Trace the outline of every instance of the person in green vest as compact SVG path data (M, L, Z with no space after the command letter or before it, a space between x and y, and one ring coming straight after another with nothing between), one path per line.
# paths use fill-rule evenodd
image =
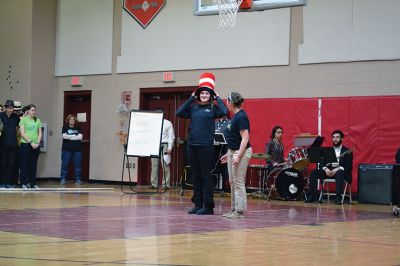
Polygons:
M36 182L37 163L40 151L40 142L42 138L41 121L36 115L36 106L32 104L27 106L27 116L23 117L20 122L21 145L20 147L21 171L20 175L21 187L23 189L33 188L34 189L39 189Z

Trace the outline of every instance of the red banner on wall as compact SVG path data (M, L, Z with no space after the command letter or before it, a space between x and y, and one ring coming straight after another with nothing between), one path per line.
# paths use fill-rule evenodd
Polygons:
M140 25L144 28L146 28L149 23L153 20L163 7L165 4L165 0L124 0L124 8Z

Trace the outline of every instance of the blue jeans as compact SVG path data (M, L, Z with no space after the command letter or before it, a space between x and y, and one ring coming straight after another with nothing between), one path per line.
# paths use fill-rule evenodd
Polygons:
M72 158L74 166L74 173L76 182L80 181L81 179L81 170L82 152L78 152L62 151L62 155L61 158L62 162L61 167L61 172L60 176L61 178L61 182L65 182L68 171L68 166Z

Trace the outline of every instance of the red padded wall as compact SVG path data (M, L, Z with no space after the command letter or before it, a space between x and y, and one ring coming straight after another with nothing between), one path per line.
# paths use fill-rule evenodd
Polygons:
M324 146L331 146L331 132L336 129L340 129L345 133L344 145L348 147L354 147L353 178L352 190L357 193L358 164L363 163L393 163L395 151L400 147L400 122L398 122L397 115L400 111L400 96L377 96L375 97L340 97L322 98L321 114L322 118L322 135L326 137ZM293 136L303 133L318 134L318 98L302 98L300 99L246 99L244 107L249 116L251 127L250 139L254 153L264 152L264 148L272 129L276 125L281 125L284 131L283 140L285 148L285 158L293 146ZM250 164L259 164L258 160L253 159Z
M250 141L252 145L253 153L264 153L265 137L269 128L270 118L270 103L268 100L254 99L251 100L246 100L244 107L249 117L251 129L250 134Z
M298 135L301 133L306 133L317 134L317 121L318 99L248 99L243 106L249 116L251 127L250 141L253 149L253 153L265 153L265 145L270 139L271 130L274 126L279 125L283 128L284 132L283 137L283 141L285 148L285 154L287 154L293 146L293 135ZM252 159L249 164L260 164L258 160Z
M378 163L395 163L395 154L397 150L400 146L400 124L398 116L400 113L400 96L396 97L379 97L379 120L378 141L377 145L378 149Z
M348 126L349 130L348 135L346 135L347 142L349 147L354 147L353 162L353 187L357 186L358 164L363 163L378 162L377 144L378 136L379 117L378 98L369 97L350 98L350 117Z

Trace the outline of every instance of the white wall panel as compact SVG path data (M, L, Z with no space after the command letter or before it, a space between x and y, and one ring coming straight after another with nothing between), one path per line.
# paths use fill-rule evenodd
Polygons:
M396 0L383 0L379 1L373 0L337 0L333 1L327 0L307 0L307 6L303 8L304 34L303 44L299 45L299 64L315 63L338 62L373 60L391 60L400 58L400 17L398 13L400 9L400 1Z
M333 1L327 0L308 0L307 5L303 10L303 16L304 34L303 43L299 47L299 64L312 63L346 61L351 59L351 46L352 2L348 0L337 0Z
M20 101L25 105L29 100L29 95L31 84L31 68L30 64L32 33L32 0L2 0L0 3L0 103L4 104L7 99L11 99ZM10 75L9 79L6 78Z
M352 60L369 60L392 59L400 59L400 1L396 0L383 0L379 1L373 0L354 0L354 17L352 45Z
M112 41L113 19L113 0L59 0L58 5L58 12L57 35L55 76L74 75L103 74L111 73L112 65Z
M122 30L121 55L118 59L117 68L118 73L172 70L201 69L253 66L288 65L289 57L290 8L244 13L238 13L236 28L232 29L218 30L218 16L193 16L193 10L192 1L169 0L164 8L145 30L126 12L122 13Z

